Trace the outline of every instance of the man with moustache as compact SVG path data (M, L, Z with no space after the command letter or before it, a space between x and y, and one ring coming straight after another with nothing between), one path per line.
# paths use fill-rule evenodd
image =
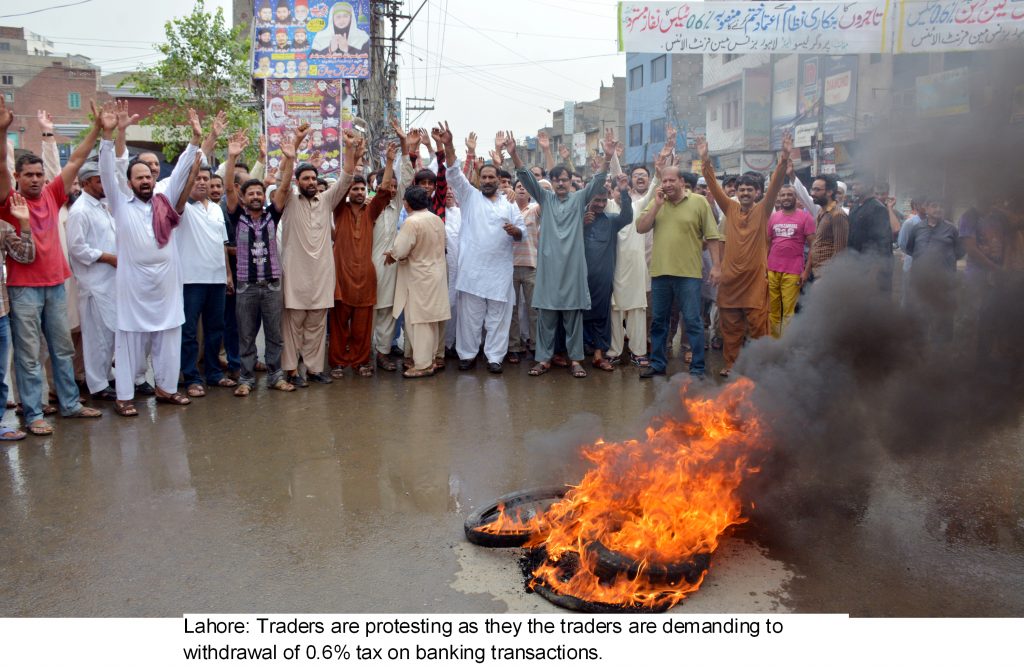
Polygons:
M804 266L804 249L807 242L813 243L815 224L813 217L806 211L796 207L797 196L793 187L786 185L779 190L778 201L781 208L772 214L768 224L769 243L768 260L768 282L769 318L771 335L776 338L782 337L783 329L794 314L802 283L801 277Z
M825 271L826 266L837 255L847 248L849 229L849 222L846 214L837 199L838 190L836 177L831 174L823 174L812 181L810 194L817 209L815 233L801 278L801 285L805 284L812 278L820 278Z

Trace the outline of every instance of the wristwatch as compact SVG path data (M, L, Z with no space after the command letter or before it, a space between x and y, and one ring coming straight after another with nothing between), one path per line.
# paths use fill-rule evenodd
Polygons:
M44 137L53 137L55 133L51 132L43 132L42 135Z

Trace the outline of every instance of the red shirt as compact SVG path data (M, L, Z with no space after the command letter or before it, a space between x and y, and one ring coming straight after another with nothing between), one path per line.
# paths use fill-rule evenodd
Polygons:
M30 212L30 224L36 248L35 260L28 264L21 264L7 257L7 285L17 287L48 287L62 284L71 274L68 262L60 241L59 221L59 213L67 198L62 179L59 175L45 186L37 199L26 199ZM0 208L0 218L12 224L18 230L20 225L10 212L9 197Z

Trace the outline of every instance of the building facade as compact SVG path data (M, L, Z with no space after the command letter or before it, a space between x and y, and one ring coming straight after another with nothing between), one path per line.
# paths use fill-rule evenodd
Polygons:
M692 158L693 137L705 132L705 106L699 94L702 83L703 59L698 55L662 54L627 54L626 85L626 131L624 141L626 145L625 160L627 164L651 164L664 145L667 125L677 128L676 152L685 161Z

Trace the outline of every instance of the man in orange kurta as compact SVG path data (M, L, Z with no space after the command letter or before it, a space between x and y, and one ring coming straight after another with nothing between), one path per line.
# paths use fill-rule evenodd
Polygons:
M729 376L747 334L754 339L768 334L768 300L767 257L769 245L768 221L774 210L774 204L787 172L792 139L788 132L784 137L779 162L763 198L755 203L759 183L744 174L737 182L737 201L729 198L719 185L709 158L706 139L698 138L696 146L703 164L702 171L710 191L724 215L724 222L720 226L725 238L720 284L717 297L723 341L723 355L726 364L720 375Z
M376 220L386 208L394 194L392 190L382 187L367 204L366 179L355 176L346 199L334 211L334 231L332 235L336 280L333 308L331 314L328 358L333 378L342 378L346 367L354 367L360 376L369 377L374 373L370 360L377 284L375 267L372 260L373 228ZM382 184L390 183L393 155L388 160ZM391 146L388 152L394 154Z

